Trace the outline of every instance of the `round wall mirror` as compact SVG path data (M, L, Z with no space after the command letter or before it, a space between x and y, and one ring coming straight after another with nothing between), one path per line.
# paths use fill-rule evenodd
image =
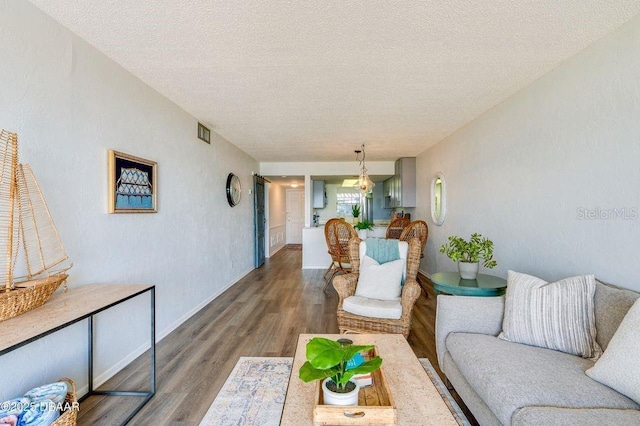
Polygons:
M434 175L431 185L431 213L432 219L438 227L444 223L446 212L446 187L443 173L439 172Z
M241 197L241 186L240 179L235 174L231 173L227 177L226 187L227 199L230 206L233 207L237 205L240 201Z

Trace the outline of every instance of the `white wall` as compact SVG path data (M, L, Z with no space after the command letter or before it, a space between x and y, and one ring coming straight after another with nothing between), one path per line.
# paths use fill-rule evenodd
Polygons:
M273 255L278 251L283 248L286 243L286 189L284 186L273 183L269 183L269 249L267 253L267 258Z
M418 217L429 217L430 235L426 257L421 269L431 272L455 269L455 264L436 251L449 235L469 236L474 230L494 239L499 266L491 272L504 277L508 268L553 280L576 274L594 273L601 280L640 291L640 123L640 17L636 17L618 30L588 48L530 86L420 155L418 159ZM443 227L435 226L429 216L429 184L436 171L444 172L447 189L447 216ZM625 209L629 219L615 218L580 219L581 209Z
M319 216L319 223L326 223L329 219L337 217L337 192L340 185L336 184L325 184L325 191L327 199L327 204L324 208L320 209L314 209Z
M227 174L234 171L240 178L244 189L252 186L251 171L259 171L257 162L214 133L211 146L195 138L197 120L147 86L95 49L25 1L1 1L0 6L0 127L19 132L21 161L30 163L39 181L68 252L75 266L70 272L70 287L94 283L148 283L157 285L157 330L161 338L253 267L253 212L251 198L247 196L233 209L226 203L225 186ZM1 358L0 400L21 394L33 386L68 375L82 387L86 384L86 324L82 323ZM107 152L109 148L158 161L158 214L107 215ZM103 379L128 362L148 337L148 299L128 301L125 306L99 316L96 333L99 341L96 374Z

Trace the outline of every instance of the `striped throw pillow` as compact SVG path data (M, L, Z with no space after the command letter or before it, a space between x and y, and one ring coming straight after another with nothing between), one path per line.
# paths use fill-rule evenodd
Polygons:
M555 350L595 360L603 353L596 341L596 333L594 307L595 279L593 275L577 276L550 283L530 275L509 271L508 276L503 329L498 338L505 340Z

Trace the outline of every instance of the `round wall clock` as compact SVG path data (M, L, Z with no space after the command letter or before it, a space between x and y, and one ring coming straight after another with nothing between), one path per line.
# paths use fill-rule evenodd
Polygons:
M227 199L230 206L233 207L240 203L241 195L241 186L240 179L234 173L229 173L226 184L226 189Z

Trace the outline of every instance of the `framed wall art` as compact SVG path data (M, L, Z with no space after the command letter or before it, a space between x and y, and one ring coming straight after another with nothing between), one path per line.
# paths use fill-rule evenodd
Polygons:
M115 151L109 149L109 213L157 213L157 163L152 161Z

